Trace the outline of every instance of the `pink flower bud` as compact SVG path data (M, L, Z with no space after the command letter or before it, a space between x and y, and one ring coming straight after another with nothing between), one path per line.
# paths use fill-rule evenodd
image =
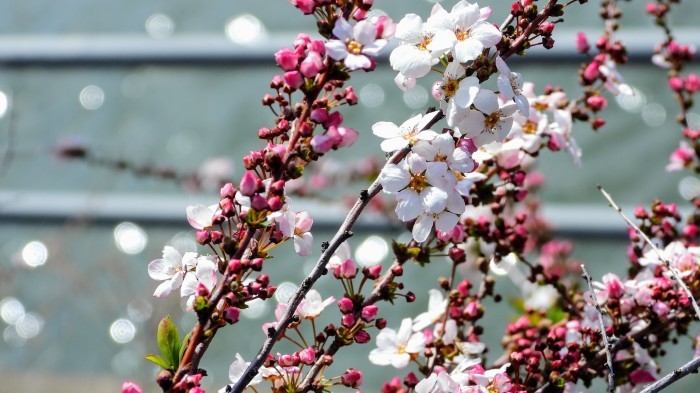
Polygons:
M223 233L219 231L211 231L211 240L213 244L219 244L222 242L223 238Z
M550 22L543 22L538 26L537 31L541 34L545 36L547 36L551 35L555 27L555 24Z
M594 61L589 64L585 69L583 75L585 79L589 82L591 82L598 78L600 74L599 68L599 64L598 63Z
M339 127L337 132L341 135L341 140L337 147L347 147L353 145L358 138L360 134L355 130L351 128Z
M362 344L369 342L371 337L370 336L365 330L361 330L357 332L356 332L353 338L357 343Z
M299 71L288 71L290 72L286 72L283 76L285 83L290 87L294 89L298 89L304 83L304 79L302 75Z
M685 87L688 92L692 94L696 93L696 92L700 91L700 77L693 73L691 73L686 77L685 82Z
M211 236L209 232L210 231L202 230L198 230L195 235L196 239L197 242L202 245L205 245L211 242Z
M203 296L205 297L209 295L209 290L203 283L199 282L197 286L197 292L198 296Z
M471 282L467 279L466 278L458 284L457 289L459 293L462 297L468 297L469 295L469 290L470 290L472 286Z
M316 358L315 353L315 352L312 347L309 347L299 352L299 358L301 363L308 365L310 365L314 363Z
M410 388L413 388L418 384L419 380L417 376L412 372L409 372L404 379L404 384Z
M588 42L587 38L585 34L581 32L579 32L576 37L576 46L578 51L582 53L586 53L590 50L590 46Z
M243 265L239 259L231 259L228 264L227 268L228 272L235 274L237 274L243 267Z
M625 291L624 285L616 275L612 273L609 273L603 276L603 281L606 287L607 292L609 296L616 299L622 297Z
M346 370L344 374L341 377L341 381L343 385L349 387L353 388L357 388L361 386L363 379L362 372L353 368L349 368L351 369Z
M128 381L127 381L122 384L121 393L141 393L141 389L139 385L134 382Z
M224 310L223 316L224 320L230 324L235 324L239 319L240 314L240 310L238 308L234 307L229 307Z
M334 275L336 278L340 278L353 279L357 274L358 270L356 264L350 259L348 259L343 262L337 267L336 267L334 271Z
M299 33L296 37L293 43L294 47L296 48L300 47L304 48L309 44L311 40L308 34L304 33ZM291 1L290 1L293 5L295 3Z
M638 369L631 372L629 376L630 382L635 385L648 383L656 381L655 377L648 371L639 369Z
M270 82L270 87L273 89L278 89L282 88L284 81L282 77L278 75L275 75Z
M604 119L597 117L596 119L595 117L591 123L592 128L595 130L597 130L604 126L606 123Z
M465 307L463 312L464 316L470 318L474 318L478 316L479 312L479 307L477 302L469 302Z
M310 119L314 122L318 124L325 122L328 117L328 113L327 109L323 108L318 108L316 109L315 109L311 112Z
M222 199L226 198L231 199L233 199L235 195L236 190L231 183L227 183L221 188L220 193L220 195Z
M305 59L301 62L300 66L300 70L303 75L307 78L312 78L316 76L323 68L323 60L320 54L314 51L310 51Z
M323 126L327 129L331 127L338 127L343 121L343 117L341 113L337 111L334 112L329 114L325 122L323 122Z
M278 354L277 359L278 364L283 367L290 367L295 366L293 356L288 354Z
M668 79L668 86L671 90L676 91L682 91L685 85L685 82L680 78L676 76L674 76Z
M318 53L322 58L324 56L326 52L325 45L324 41L320 40L311 40L308 46L310 52L314 52Z
M607 101L604 96L598 95L593 95L589 97L588 97L586 101L587 105L594 111L599 111L603 109L607 106Z
M260 211L264 210L268 208L268 203L266 199L262 196L258 194L255 194L251 199L251 207L255 210Z
M333 146L334 142L331 138L324 134L319 134L312 137L310 144L314 152L324 154L331 150Z
M289 2L297 8L301 10L305 15L308 15L313 14L314 10L316 6L314 0L289 0ZM296 45L296 40L295 43Z
M373 320L376 316L378 312L378 306L374 305L368 305L362 309L361 316L361 318L367 322Z
M375 265L363 268L363 274L369 279L375 280L376 279L380 277L382 267L381 264L376 264L378 265Z
M295 70L298 64L299 58L296 53L291 50L287 48L283 48L275 53L275 59L276 61L284 71L291 71Z
M345 99L348 104L348 105L353 106L351 105L356 105L358 101L358 99L356 95L352 86L350 86L345 89Z
M396 29L396 24L389 17L385 16L381 16L376 19L375 26L377 32L376 39L388 39L393 37Z
M264 260L263 258L254 258L254 259L250 261L249 265L252 270L257 271L261 271ZM260 280L263 276L267 276L265 275L261 275L259 279ZM265 283L266 286L269 282L269 281Z
M473 140L474 139L468 138L461 138L458 142L458 147L465 149L471 154L475 153L478 149Z
M275 212L281 210L284 205L284 202L280 196L275 196L271 198L270 198L267 203L268 203L270 211Z
M349 313L347 314L345 314L341 319L341 324L346 327L349 328L351 328L355 323L355 319L353 315Z
M345 314L350 313L353 311L354 307L353 301L347 297L343 297L343 298L337 301L338 305L341 312Z
M250 171L246 171L241 180L239 187L241 194L245 196L251 197L254 195L257 188L257 177L254 173Z

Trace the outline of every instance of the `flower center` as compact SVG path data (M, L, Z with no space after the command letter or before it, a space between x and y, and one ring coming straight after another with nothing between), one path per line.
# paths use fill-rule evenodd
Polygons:
M431 34L427 35L424 35L422 41L417 44L416 46L421 50L427 50L427 46L432 42L433 35Z
M459 82L456 80L450 80L444 85L444 89L446 96L451 97L455 95L459 87Z
M500 120L500 114L497 112L495 112L491 114L487 116L486 116L484 121L486 128L490 129L491 130L495 128L498 124Z
M527 134L535 134L537 130L537 124L533 122L528 120L523 126L523 131Z
M412 174L409 183L407 187L417 192L421 192L423 190L428 187L429 184L425 176L423 172L419 174Z
M304 232L299 228L294 228L294 235L296 236L303 237Z
M541 111L543 111L547 109L548 107L549 106L545 103L540 102L536 102L533 106L536 110Z
M434 157L434 161L437 162L446 162L448 158L446 155L438 154Z
M464 41L469 38L469 34L468 31L466 31L458 30L455 34L458 41Z
M406 353L406 345L399 345L397 349L397 354L402 354Z
M362 49L362 45L359 42L352 40L347 43L347 48L349 53L351 53L355 55L359 55L360 54Z

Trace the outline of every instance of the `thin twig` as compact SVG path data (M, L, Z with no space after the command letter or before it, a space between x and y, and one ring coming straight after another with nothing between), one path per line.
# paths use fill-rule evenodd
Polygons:
M655 382L645 387L640 393L655 393L661 391L670 385L691 373L697 373L697 371L700 367L700 357L694 359Z
M298 306L310 289L319 278L326 273L326 265L338 247L346 240L352 236L351 229L370 200L382 190L382 186L377 178L367 190L363 190L333 238L327 245L313 269L303 281L289 303L287 310L275 328L265 341L256 356L233 387L231 393L241 393L257 373L275 344L290 324ZM410 151L410 145L393 154L386 165L399 163ZM434 116L423 129L428 129L444 116L440 110L425 116Z
M700 319L700 308L692 293L673 267L671 266L669 261L653 243L647 235L623 213L620 207L615 203L610 195L599 185L597 187L603 195L608 201L611 207L616 210L621 217L626 221L628 225L635 229L636 233L640 235L647 244L652 248L659 258L665 265L671 273L678 284L685 292L688 298L691 300L696 316Z
M612 355L609 344L604 321L604 312L598 301L597 296L596 296L592 285L592 281L591 277L587 271L584 264L580 264L583 272L583 277L586 281L597 312L602 336L607 358L607 364L609 372L608 375L608 389L609 393L614 393L615 389Z

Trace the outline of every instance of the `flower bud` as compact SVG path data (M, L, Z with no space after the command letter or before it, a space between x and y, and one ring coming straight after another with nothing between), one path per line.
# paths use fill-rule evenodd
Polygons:
M411 303L415 301L416 299L416 297L414 293L409 291L405 296L408 303Z
M304 82L304 79L302 75L299 71L289 71L284 74L283 77L285 84L294 89L298 89Z
M213 244L219 244L222 242L223 238L223 233L219 231L211 231L211 240Z
M371 266L367 267L364 267L362 271L364 276L368 278L374 280L380 277L382 267L380 263L376 265Z
M341 323L344 327L351 328L355 323L355 319L353 315L354 314L349 313L344 315L341 319Z
M376 316L378 312L378 306L374 305L368 305L363 308L361 313L361 317L364 321L368 322L374 319Z
M353 368L349 368L351 369L346 370L344 374L341 377L341 383L345 386L352 388L357 388L361 386L363 379L362 372Z
M604 96L598 95L593 95L589 97L588 97L586 101L587 104L589 108L590 108L594 111L599 111L603 109L607 106L607 101Z
M280 196L275 196L271 198L267 201L270 211L275 212L281 210L284 205L284 202Z
M409 372L404 379L404 383L407 387L412 388L413 388L418 384L419 380L415 374L413 372Z
M236 274L242 270L243 266L243 265L239 259L230 259L227 268L228 272L232 274Z
M267 199L259 194L255 194L251 199L251 207L255 210L260 211L264 210L268 208L268 204Z
M668 79L669 88L674 91L679 92L683 90L684 88L684 82L682 78L674 76Z
M257 189L257 178L255 174L250 171L246 171L241 180L239 187L241 194L245 196L252 197Z
M356 264L351 259L347 259L337 267L334 270L334 277L339 278L351 279L355 278L358 270Z
M299 57L295 52L287 48L283 48L274 54L275 60L284 71L291 71L295 70L298 64Z
M338 305L341 312L345 314L350 313L353 311L354 307L353 301L347 297L343 297L343 298L337 301Z
M211 242L211 236L209 232L205 230L198 230L195 235L196 239L197 242L202 245L205 245Z
M381 318L380 318L375 321L375 326L380 330L385 328L387 324L387 322L385 319Z
M240 310L238 308L234 307L229 307L224 310L223 317L226 322L230 324L235 324L239 319L240 314Z
M127 381L122 384L121 393L141 393L141 389L139 385L134 382L128 381ZM172 374L170 374L170 378L172 378Z
M305 59L301 63L299 68L302 74L307 78L312 78L316 76L323 68L323 61L320 54L314 51L310 51Z
M221 188L220 193L220 195L222 199L233 199L237 190L234 187L231 183L227 183Z
M308 365L310 365L314 363L316 358L315 353L315 352L312 347L309 347L299 352L299 358L301 363Z
M356 333L355 334L353 338L357 343L362 344L369 342L371 337L370 336L365 330L361 330Z

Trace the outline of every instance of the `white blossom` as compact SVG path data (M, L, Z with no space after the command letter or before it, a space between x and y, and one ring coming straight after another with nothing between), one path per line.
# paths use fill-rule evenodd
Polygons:
M414 319L413 328L414 331L419 331L429 326L434 323L441 321L447 309L447 300L442 293L442 292L436 289L429 289L429 298L428 311L420 314Z
M511 104L500 107L496 94L486 89L481 89L474 100L474 105L477 110L470 110L464 119L460 121L458 125L460 132L468 137L472 138L477 146L481 146L496 141L503 141L510 131L513 121L512 116L516 109L515 104Z
M521 113L525 116L529 116L530 103L522 90L522 79L521 74L512 72L503 59L499 55L496 59L496 65L499 72L497 83L500 90L500 93L508 99L513 99Z
M163 250L163 258L155 260L149 263L148 268L149 275L153 280L164 281L156 289L153 296L158 297L166 297L174 290L180 287L189 269L193 269L196 264L197 253L188 252L183 256L176 248L169 246L165 246Z
M402 149L407 146L420 140L430 140L434 138L439 134L429 129L424 130L427 124L433 117L433 113L424 116L419 114L407 120L399 126L391 122L380 122L376 123L372 126L373 134L381 138L385 139L381 144L382 151L391 152Z
M462 117L473 102L479 90L479 81L475 76L465 77L466 73L464 67L458 62L452 62L447 65L441 81L438 87L438 92L440 100L440 106L446 117L449 126L455 126L455 119Z
M331 40L325 44L328 55L335 60L342 60L349 70L366 69L372 67L372 62L368 56L378 56L386 44L386 40L382 39L376 39L377 30L374 24L368 20L361 21L352 26L343 18L339 18L336 23L332 33L338 40Z
M411 318L404 318L398 332L389 328L385 328L380 331L376 338L377 348L372 350L369 355L370 362L377 365L390 365L396 368L403 368L407 366L413 356L417 356L423 352L426 344L424 335L421 332L412 334L411 325L412 323Z
M187 219L192 227L199 230L206 229L211 229L213 224L213 220L215 216L220 210L218 205L205 206L205 205L198 204L189 206L186 209Z
M421 17L415 14L408 14L397 24L396 28L395 37L400 41L400 45L393 50L390 56L390 64L394 70L409 78L419 78L428 74L432 66L438 62L437 58L443 55L450 47L442 48L432 41L437 29L430 23L424 23Z
M302 318L309 319L313 319L319 316L324 309L335 301L335 298L332 296L323 301L321 294L316 289L311 289L306 295L297 308L297 311Z

